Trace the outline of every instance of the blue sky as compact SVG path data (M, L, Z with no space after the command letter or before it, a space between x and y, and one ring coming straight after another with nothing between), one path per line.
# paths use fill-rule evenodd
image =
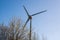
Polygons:
M29 13L29 14L33 14L41 11L46 9L48 11L46 12L41 14L33 17L32 22L33 20L32 24L33 28L32 26L33 31L37 31L35 32L38 33L40 39L41 38L42 40L42 36L43 34L46 38L47 36L47 40L60 40L59 36L60 38L60 0L0 0L0 23L5 23L7 26L8 23L12 18L13 17L15 16L22 19L23 22L25 22L27 18L26 12L25 11L22 6L23 6L24 4L27 9ZM29 25L29 24L28 23L28 25Z

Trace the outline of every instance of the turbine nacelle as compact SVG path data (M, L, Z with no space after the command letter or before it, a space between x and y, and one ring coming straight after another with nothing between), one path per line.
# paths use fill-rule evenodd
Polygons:
M32 19L32 17L33 16L29 15L29 19Z

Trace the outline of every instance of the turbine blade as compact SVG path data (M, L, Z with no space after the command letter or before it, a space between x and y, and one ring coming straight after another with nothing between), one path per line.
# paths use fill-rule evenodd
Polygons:
M30 19L30 40L31 40L31 38L32 32L31 34L32 30L32 19Z
M28 12L24 5L23 6L23 7L27 14L29 16Z
M43 10L45 11L42 11L32 15L30 16L34 16L45 12L48 10Z
M23 30L25 28L27 23L28 23L29 19L30 18L28 18L23 27Z

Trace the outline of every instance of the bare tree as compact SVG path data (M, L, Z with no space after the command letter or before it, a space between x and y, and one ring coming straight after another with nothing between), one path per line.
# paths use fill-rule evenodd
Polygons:
M3 25L0 25L0 34L2 34L4 38L4 35L6 35L6 40L25 40L25 39L28 40L28 38L27 38L27 33L28 31L27 28L24 28L24 30L23 30L23 27L21 27L21 22L20 22L20 19L13 19L12 21L11 20L9 26L7 27ZM2 40L3 38L1 39ZM5 34L3 35L3 34ZM23 31L22 30L23 30ZM1 35L0 35L1 36ZM1 38L1 37L0 38Z
M3 25L4 24L0 25L0 40L6 40L7 38L7 31L8 27Z
M23 30L23 27L21 27L21 25L20 25L20 19L17 20L15 19L10 22L10 26L8 31L8 40L25 40L27 35L28 30L26 28ZM23 30L23 31L22 30Z
M6 40L29 40L29 35L30 35L29 29L27 29L27 27L23 27L23 25L21 26L21 20L20 19L16 19L16 18L12 19L12 21L11 20L8 26L0 25L0 34L2 34L4 38L2 38L0 37L1 40L3 40L3 39L5 40L6 39ZM35 40L35 32L34 35L32 35L32 40ZM2 32L4 32L2 33ZM1 36L1 35L0 35ZM5 37L6 37L6 38ZM5 38L5 39L4 39Z

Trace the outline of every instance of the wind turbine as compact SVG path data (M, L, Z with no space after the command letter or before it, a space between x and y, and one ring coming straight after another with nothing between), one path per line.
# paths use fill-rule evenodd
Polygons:
M32 23L32 16L35 16L42 13L46 12L47 10L42 11L31 15L30 16L27 10L23 4L23 7L27 14L28 18L25 24L24 23L24 28L30 19L30 31L29 40L31 40L31 35Z

